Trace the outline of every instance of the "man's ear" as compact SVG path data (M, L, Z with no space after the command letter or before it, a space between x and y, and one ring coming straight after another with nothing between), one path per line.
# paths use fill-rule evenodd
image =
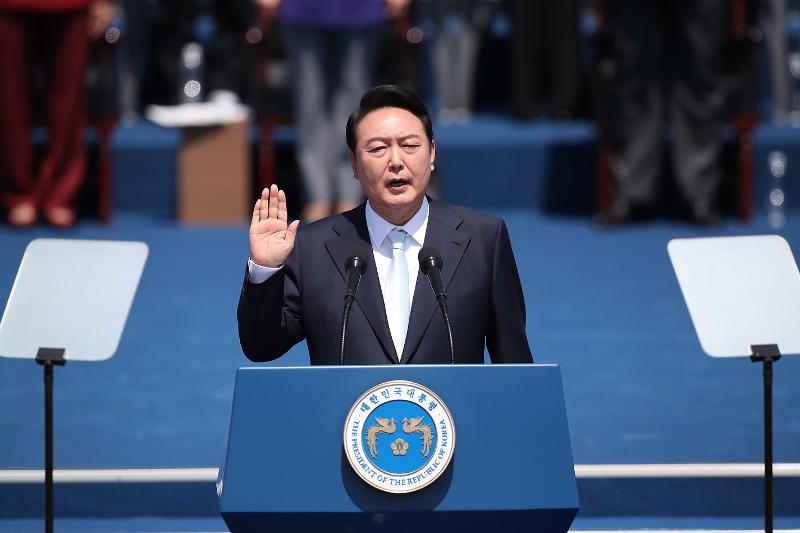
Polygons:
M348 149L348 157L353 173L355 179L358 180L357 172L356 171L356 159L355 155L353 151Z
M431 150L430 163L431 171L435 170L434 169L434 166L436 154L436 146L435 141L431 140Z

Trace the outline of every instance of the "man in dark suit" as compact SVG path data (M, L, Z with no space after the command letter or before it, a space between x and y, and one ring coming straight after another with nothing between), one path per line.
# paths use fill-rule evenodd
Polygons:
M485 345L494 363L530 363L532 358L525 331L525 310L522 290L506 226L502 220L428 199L425 194L436 157L431 122L426 106L415 94L396 86L379 86L368 91L346 125L351 166L368 200L356 209L315 222L298 230L298 221L288 224L285 193L274 186L264 190L255 205L250 231L250 260L238 307L239 336L244 353L253 361L274 360L305 337L312 364L335 364L339 358L340 329L345 283L345 263L352 250L360 246L372 251L349 319L346 364L449 363L447 332L434 295L424 274L418 275L418 252L423 244L437 249L443 260L442 277L447 293L457 363L482 363Z

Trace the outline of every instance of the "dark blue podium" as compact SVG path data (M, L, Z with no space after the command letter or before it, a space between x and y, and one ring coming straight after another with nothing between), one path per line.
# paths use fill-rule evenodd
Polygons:
M345 532L375 531L415 533L454 531L567 532L579 507L560 372L557 365L397 365L282 368L240 368L237 374L225 464L220 473L218 488L222 516L231 532L297 532L308 531ZM371 487L356 475L345 455L342 442L344 422L355 400L368 389L390 380L408 380L433 390L448 406L456 428L455 452L448 468L434 483L418 491L406 494L389 494Z

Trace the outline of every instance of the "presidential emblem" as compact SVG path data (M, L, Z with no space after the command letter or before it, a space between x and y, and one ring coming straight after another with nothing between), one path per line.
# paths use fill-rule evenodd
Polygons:
M441 398L425 387L409 381L389 381L373 387L356 400L346 419L343 436L345 453L355 472L366 482L376 488L391 493L407 493L422 489L437 479L447 468L454 452L455 432L452 416Z

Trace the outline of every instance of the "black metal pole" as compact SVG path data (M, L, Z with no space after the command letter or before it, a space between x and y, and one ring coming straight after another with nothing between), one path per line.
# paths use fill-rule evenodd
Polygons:
M54 375L52 362L48 360L44 362L45 424L45 533L53 533L53 523L54 519L53 510L53 377Z
M765 472L764 479L765 483L764 487L765 497L764 501L765 507L765 533L773 533L773 520L774 516L773 503L773 480L772 403L773 362L779 360L781 356L777 345L752 345L751 361L763 363L764 414L764 460Z
M45 533L53 533L54 513L54 493L53 471L54 467L53 454L54 443L53 434L53 397L54 365L65 365L64 354L66 350L58 348L39 348L36 358L36 362L44 366L44 392L45 414Z
M772 358L766 357L763 362L764 398L764 451L765 473L765 533L773 533L773 456L772 433L772 393L773 363Z

